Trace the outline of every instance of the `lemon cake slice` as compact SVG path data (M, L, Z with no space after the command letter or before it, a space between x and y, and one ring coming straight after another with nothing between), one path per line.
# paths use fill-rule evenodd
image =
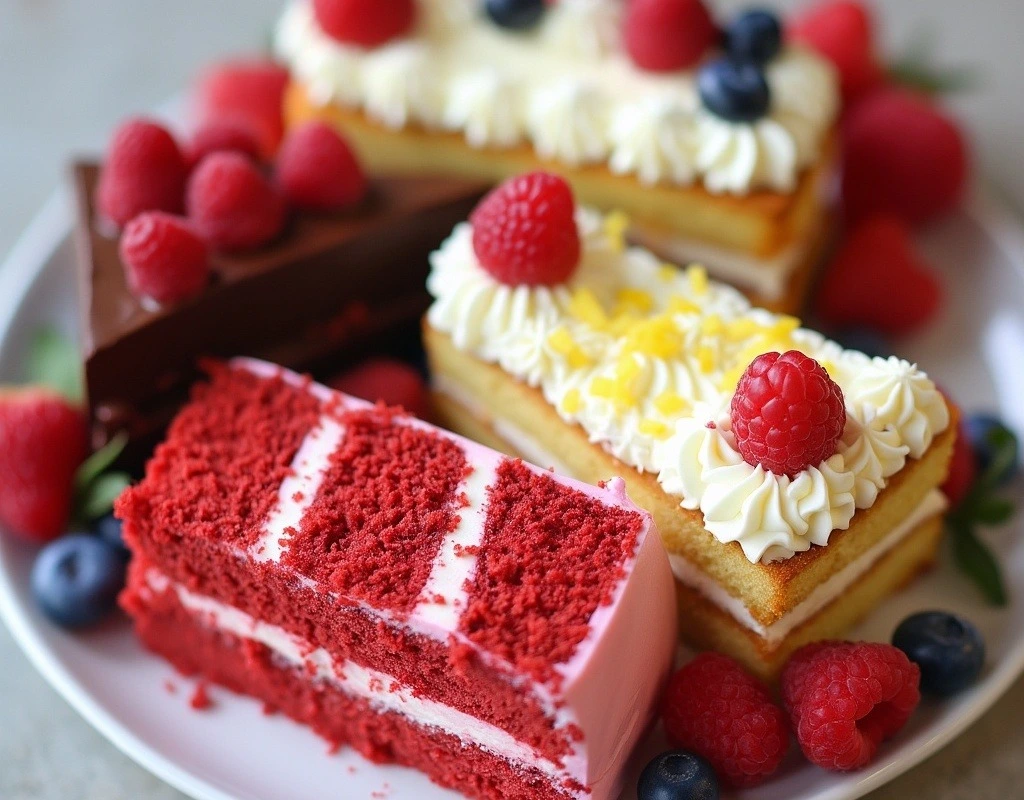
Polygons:
M938 490L947 472L955 434L954 412L926 374L901 358L869 358L802 327L797 319L753 308L737 290L709 280L700 266L680 272L643 249L626 247L619 227L592 209L576 208L567 184L551 175L536 174L512 180L488 196L432 257L428 288L434 299L424 323L439 422L487 444L588 481L610 473L624 476L631 498L651 512L667 546L677 581L682 631L691 642L731 654L764 677L774 677L792 650L809 641L837 635L934 559L945 501Z
M649 41L666 32L619 0L573 0L488 4L475 0L415 0L381 5L372 24L333 16L330 3L295 0L282 17L275 35L276 51L293 73L284 111L290 127L315 119L331 122L345 133L368 168L377 173L427 173L496 181L539 167L565 175L582 201L607 211L620 209L631 218L630 237L677 263L703 261L716 277L740 287L758 305L793 312L801 306L830 229L828 193L834 171L838 83L831 65L807 49L781 42L779 22L773 18L753 36L730 35L749 18L742 14L730 22L724 49L718 27L699 3L692 4L700 19L680 30L667 58L652 58ZM492 5L522 8L506 16L484 11Z

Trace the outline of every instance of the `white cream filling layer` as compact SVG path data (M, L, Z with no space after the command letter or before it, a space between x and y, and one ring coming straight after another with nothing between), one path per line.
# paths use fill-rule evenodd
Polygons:
M697 591L717 606L726 611L745 627L753 631L770 643L777 643L832 602L861 577L884 555L906 538L923 522L943 512L949 503L939 490L932 490L912 513L886 537L814 589L805 599L777 621L767 626L756 620L742 600L733 596L720 584L685 558L676 554L668 554L674 575L679 582Z
M402 715L419 726L438 730L457 738L466 745L473 746L523 767L535 769L559 782L579 779L503 730L451 707L416 695L412 689L399 683L393 676L347 661L339 665L325 649L317 648L277 626L260 621L233 607L191 591L169 579L157 570L150 570L146 577L149 586L155 593L173 589L184 607L203 619L210 627L266 646L283 662L308 671L309 677L328 682L350 696L367 701L377 711ZM567 793L575 797L585 797L581 793Z

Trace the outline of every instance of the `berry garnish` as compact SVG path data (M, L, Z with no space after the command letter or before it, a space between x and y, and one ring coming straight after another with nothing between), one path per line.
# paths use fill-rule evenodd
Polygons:
M835 327L864 326L895 336L909 333L927 323L939 310L943 294L940 282L931 269L915 251L910 231L904 222L895 217L876 217L859 224L849 231L822 279L816 302L818 314L825 322Z
M238 250L258 247L272 240L282 229L285 217L285 204L279 192L260 172L250 159L234 152L218 152L210 155L201 162L190 177L186 193L186 203L189 219L198 233L213 247L222 250Z
M766 687L747 673L732 659L718 653L702 653L672 676L666 692L662 717L669 740L706 758L723 782L736 787L749 787L761 783L777 769L788 749L789 737L784 713L772 701Z
M278 148L284 132L283 109L284 92L289 80L288 72L284 67L269 60L257 59L242 59L213 65L201 76L197 86L195 103L198 123L202 127L209 124L228 124L243 128L258 140L263 158L271 158Z
M750 122L758 120L767 114L770 104L770 90L762 69L756 63L725 57L706 62L698 71L698 88L702 103L710 112L723 119L734 122Z
M282 144L277 161L277 181L288 201L296 207L312 210L334 210L357 203L366 194L367 180L361 166L347 143L335 129L323 122L309 122L290 132Z
M412 28L416 14L415 0L314 0L313 7L318 24L324 32L341 42L372 48L404 35Z
M156 210L177 213L183 208L184 192L188 171L185 159L172 135L157 123L144 119L132 119L122 124L114 133L100 175L96 197L98 208L103 216L121 226L142 212Z
M570 185L562 178L549 173L535 172L509 179L485 197L471 215L473 248L481 266L499 281L509 285L555 285L566 281L574 271L580 259L580 241L575 219L575 203Z
M696 64L719 39L719 32L707 8L701 0L633 0L627 5L623 36L626 49L635 64L643 70L662 72L681 70Z
M792 40L806 44L830 61L838 70L844 103L848 104L883 81L884 72L875 55L873 18L865 4L852 0L830 0L815 5L801 16L789 18L786 35Z
M834 455L846 422L846 414L842 390L817 361L798 351L792 350L781 355L776 352L764 353L753 360L741 377L731 403L732 428L739 451L747 463L760 466L775 474L793 477L809 467L817 466Z
M976 680L982 669L985 658L984 641L979 631L972 623L951 613L932 611L914 614L900 623L893 635L892 643L920 668L920 683L922 692L942 697L950 696L964 690Z
M484 7L489 18L496 24L502 27L515 30L527 30L539 23L543 16L546 6L545 0L485 0Z
M782 32L778 17L772 12L761 9L745 11L737 16L726 31L727 52L735 59L741 61L752 61L759 64L765 64L777 55L781 48Z
M974 414L965 419L965 432L980 472L991 472L991 478L994 485L1004 485L1012 480L1020 471L1020 450L1017 438L1005 424L995 417L985 414Z
M259 140L249 127L236 122L214 121L206 124L197 129L189 143L187 154L188 163L193 166L199 163L205 156L217 151L234 151L250 157L255 160L259 160L262 154Z
M895 735L904 725L920 701L919 680L921 671L898 648L878 643L819 642L801 648L792 656L781 677L782 694L800 747L809 761L826 769L845 771L862 767L871 761L882 741Z
M681 750L663 752L654 758L646 765L639 778L637 789L637 800L719 800L719 787L717 777L709 762L695 753Z
M56 624L68 628L80 628L96 624L115 609L117 596L124 584L126 562L121 553L102 539L83 533L72 533L48 544L38 555L31 571L31 586L34 597L45 615Z
M955 209L964 193L969 170L967 146L956 124L923 96L901 88L885 88L867 95L850 109L843 121L843 140L842 195L845 215L852 221L878 214L894 214L912 225L922 223Z
M399 360L387 358L374 358L366 361L333 379L329 384L334 388L347 394L373 402L381 401L390 406L399 406L418 417L425 417L429 407L427 387L421 374L413 367Z
M107 514L92 523L92 532L107 544L121 552L126 559L130 553L124 541L122 522L112 514Z
M31 541L46 542L63 533L69 517L75 472L87 454L87 431L85 418L79 409L51 390L39 388L0 391L0 521L6 529Z
M977 474L977 467L973 450L967 432L965 421L961 420L958 426L957 434L947 476L945 482L941 485L941 489L948 499L952 507L958 507L968 495L975 481Z
M184 218L161 212L147 212L135 217L125 228L119 243L119 250L129 287L134 295L141 298L149 298L161 304L170 304L180 302L201 292L207 282L210 270L206 245Z

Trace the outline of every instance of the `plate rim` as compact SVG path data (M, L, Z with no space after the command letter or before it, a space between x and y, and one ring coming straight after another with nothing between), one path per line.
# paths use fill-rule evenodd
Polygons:
M50 649L33 623L19 608L21 604L0 549L0 616L16 643L39 674L80 716L125 756L176 789L197 800L237 800L232 796L183 768L156 749L146 744L97 701ZM70 193L64 184L54 191L22 232L0 264L0 344L6 341L17 319L20 306L58 249L75 234ZM916 749L865 775L853 784L839 784L817 793L813 800L856 800L921 764L961 735L991 709L1024 672L1024 637L1009 647L998 668L990 672L965 711L926 739ZM973 187L960 211L978 225L1014 266L1018 277L1024 281L1024 223L1012 209L990 189L979 184Z

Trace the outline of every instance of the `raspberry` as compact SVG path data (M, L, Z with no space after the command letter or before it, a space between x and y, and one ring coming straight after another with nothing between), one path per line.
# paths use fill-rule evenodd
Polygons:
M381 401L390 406L399 406L418 417L425 417L429 409L428 393L424 380L418 371L406 363L391 358L374 358L366 361L333 379L329 384L334 388L347 394L373 402Z
M230 124L245 128L259 141L262 155L269 160L276 152L284 133L283 98L290 76L285 68L269 60L257 59L241 59L213 65L201 76L197 85L195 102L198 121L201 126L210 123Z
M789 735L784 712L771 701L767 688L747 673L732 659L718 653L703 653L673 675L666 692L662 714L665 729L670 741L695 752L709 761L720 779L735 787L750 787L758 784L775 772L785 755L789 744Z
M977 464L965 424L962 419L958 426L955 443L947 477L940 488L949 500L951 506L955 507L961 503L971 488L977 475Z
M206 245L183 218L161 212L147 212L136 217L126 226L119 243L120 255L125 268L129 287L136 296L151 298L161 304L169 304L179 302L200 292L208 280L209 268Z
M884 72L875 55L874 34L874 22L868 8L861 3L850 0L832 0L814 6L801 16L791 18L787 28L788 39L806 44L833 63L839 73L844 103L848 105L869 90L881 84L884 78Z
M314 0L313 6L318 25L330 36L342 42L367 47L375 47L404 34L412 28L416 15L415 0Z
M281 195L248 158L234 152L217 152L206 157L194 171L189 181L186 194L186 204L190 221L201 236L213 247L223 250L238 250L258 247L274 238L284 226L285 208Z
M70 510L74 474L87 453L87 433L86 422L81 410L72 406L63 398L48 389L30 388L0 391L0 495L0 521L6 529L31 541L46 542L64 533Z
M860 768L872 759L882 741L892 736L902 728L920 701L920 670L898 649L888 644L868 643L822 642L798 650L787 665L781 679L783 697L801 748L810 762L827 769L849 770Z
M778 475L794 476L810 466L817 466L834 454L846 421L843 392L818 362L798 351L792 350L782 355L776 352L762 354L753 360L741 377L731 403L732 427L739 451L748 464L761 466Z
M189 144L187 154L188 163L194 167L207 155L220 151L234 151L250 157L256 161L261 160L261 150L259 141L247 126L234 122L215 121L205 124L196 131Z
M969 170L967 146L956 124L922 96L902 88L886 88L871 93L852 107L843 122L842 130L844 143L842 192L845 216L853 222L877 214L893 214L912 224L920 224L955 209L964 194Z
M96 199L99 210L106 217L121 226L140 213L151 210L158 210L176 213L181 212L188 169L185 160L175 140L165 128L149 120L138 118L123 123L114 133L100 176Z
M554 285L565 281L574 271L580 259L580 241L575 219L575 205L571 188L562 177L542 172L535 172L508 180L485 197L471 215L473 248L482 266L498 280L509 285Z
M365 195L367 187L366 176L348 144L331 126L321 122L309 122L288 134L278 154L277 167L277 181L288 200L297 207L316 210L331 210L354 204Z
M709 12L701 0L633 0L628 5L623 29L625 46L634 63L643 70L662 72L680 70L694 65L720 38L720 34Z
M943 292L938 278L914 250L910 232L905 223L895 217L876 217L857 224L847 235L824 275L817 295L816 308L821 319L834 327L863 326L874 328L885 334L895 336L908 333L924 325L937 313L941 305Z

